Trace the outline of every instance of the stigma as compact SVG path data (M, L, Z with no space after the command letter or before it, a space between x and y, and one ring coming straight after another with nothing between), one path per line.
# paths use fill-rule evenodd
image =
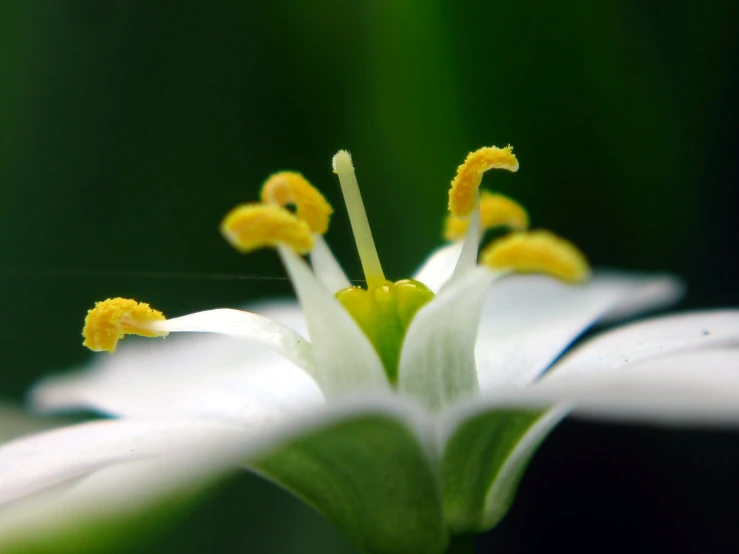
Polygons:
M148 337L162 337L168 335L166 331L151 329L148 324L166 319L162 312L152 308L146 303L141 303L131 299L117 298L111 298L96 303L93 309L88 310L82 334L84 338L83 345L96 352L103 351L114 352L120 339L130 334Z

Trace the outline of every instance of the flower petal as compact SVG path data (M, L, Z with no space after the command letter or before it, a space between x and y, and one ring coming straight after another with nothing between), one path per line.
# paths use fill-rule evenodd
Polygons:
M628 325L600 334L573 350L561 360L553 366L543 380L554 380L564 375L574 373L586 373L603 370L612 370L650 358L659 357L678 352L707 347L715 348L723 345L739 343L739 310L717 310L710 312L698 312L653 318Z
M333 294L341 290L352 287L349 280L328 246L324 238L319 235L314 235L314 245L310 252L310 261L316 278Z
M525 389L499 390L497 393L451 409L443 415L441 438L444 453L442 472L446 513L453 530L485 530L498 523L510 507L519 481L531 457L552 429L568 414L589 418L684 426L703 425L722 425L739 426L739 348L699 350L648 359L627 368L583 374L571 373L557 379L545 378Z
M315 361L311 345L296 332L282 325L263 316L245 311L230 309L216 309L191 314L184 316L162 321L155 321L149 324L150 328L158 331L177 332L201 332L219 334L253 341L265 346L280 354L311 375L315 373Z
M451 278L462 250L463 245L463 241L457 241L437 249L428 257L414 275L413 279L419 281L425 285L435 293L438 293L444 284Z
M573 406L573 416L684 426L703 425L722 425L739 426L739 348L691 351L665 356L648 358L629 366L589 373L570 373L555 379L545 379L533 385L526 393L526 398L542 404L565 403Z
M131 420L98 421L67 427L11 441L0 448L0 505L93 473L100 469L119 463L146 459L164 455L172 457L223 448L244 436L245 432L238 428L184 420L166 421Z
M163 341L147 339L125 341L114 355L97 355L88 369L52 376L41 381L31 391L30 400L35 409L45 412L53 412L85 408L116 416L155 417L170 415L190 416L225 421L241 421L268 413L276 416L322 402L322 395L311 378L292 363L264 347L228 337L209 335L175 335Z
M327 397L352 391L367 390L389 390L389 386L383 366L372 345L356 323L336 299L316 278L304 260L288 248L279 246L278 250L285 266L290 275L305 316L316 361L316 371L313 376L321 390Z
M502 280L493 287L486 301L476 347L476 355L481 390L488 391L503 386L528 384L537 378L573 340L599 319L627 303L635 310L638 303L630 299L641 298L638 307L647 310L651 293L658 304L662 304L676 287L670 277L657 276L653 278L616 275L612 273L602 276L597 272L586 285L569 285L541 275L515 275Z
M476 268L449 284L416 314L408 329L401 350L398 375L398 388L401 394L412 396L431 411L437 411L465 397L474 395L478 389L474 355L474 348L483 299L490 285L499 275L484 268Z
M261 470L311 501L368 552L444 552L446 538L436 473L431 469L434 456L432 437L423 412L399 398L383 394L379 397L349 398L266 430L259 420L249 429L179 420L142 421L122 420L88 423L20 440L0 448L0 546L26 532L73 531L77 525L106 523L99 518L128 507L137 509L167 493L190 488L219 475L234 464L252 458ZM181 464L199 472L191 478L179 479Z

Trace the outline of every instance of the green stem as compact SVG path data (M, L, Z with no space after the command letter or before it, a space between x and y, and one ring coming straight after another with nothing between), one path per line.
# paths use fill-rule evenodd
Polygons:
M459 535L451 537L451 539L445 554L475 554L475 534L467 534L465 535Z

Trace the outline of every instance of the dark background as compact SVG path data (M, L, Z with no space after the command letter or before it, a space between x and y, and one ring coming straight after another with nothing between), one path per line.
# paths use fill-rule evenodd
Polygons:
M362 278L329 160L338 148L351 149L387 277L406 277L438 243L448 181L467 152L480 146L514 144L521 163L519 174L488 176L487 184L512 195L528 207L535 225L550 228L580 244L595 265L672 272L685 278L691 289L680 309L737 305L737 129L739 5L735 0L434 1L430 0L300 1L6 0L0 6L0 279L5 299L0 309L1 395L18 400L38 376L84 363L89 355L79 346L82 317L94 300L116 295L147 301L171 315L292 293L273 252L240 257L220 238L216 225L235 203L255 199L262 180L276 169L298 169L320 187L338 210L327 238L353 278ZM556 431L535 457L509 518L480 541L480 552L739 552L739 434L669 431L567 422ZM284 493L252 476L233 482L152 548L158 552L352 552L327 523Z

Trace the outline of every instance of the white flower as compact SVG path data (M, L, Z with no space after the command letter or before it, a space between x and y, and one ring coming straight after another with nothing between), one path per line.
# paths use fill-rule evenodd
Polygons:
M186 483L211 478L238 461L248 460L248 465L302 497L329 518L364 552L442 553L457 536L490 529L505 515L527 462L550 430L567 414L665 424L737 424L739 417L739 311L727 310L667 316L635 323L600 334L562 354L587 328L670 303L680 295L680 284L671 278L590 272L581 254L569 243L545 232L525 232L529 219L519 205L498 195L477 194L482 172L491 168L518 169L511 149L485 148L471 154L457 172L450 194L449 234L459 240L433 254L412 280L392 284L384 280L348 154L339 152L335 160L370 291L352 289L322 238L331 210L319 193L297 174L279 173L266 182L261 204L237 207L224 221L224 235L243 251L267 245L276 246L294 285L301 307L289 301L264 305L249 312L220 309L167 320L148 306L118 299L98 304L88 315L86 345L112 351L123 332L157 336L181 330L217 334L137 344L82 371L45 380L32 393L36 407L49 411L88 407L123 419L84 424L13 441L0 449L0 516L0 540L43 525L51 513L86 519L121 506L108 492L112 486L135 506L165 497ZM482 266L476 265L481 229L502 224L517 230L485 249ZM310 251L312 269L296 252ZM532 270L560 277L514 274ZM294 203L295 216L282 207Z

